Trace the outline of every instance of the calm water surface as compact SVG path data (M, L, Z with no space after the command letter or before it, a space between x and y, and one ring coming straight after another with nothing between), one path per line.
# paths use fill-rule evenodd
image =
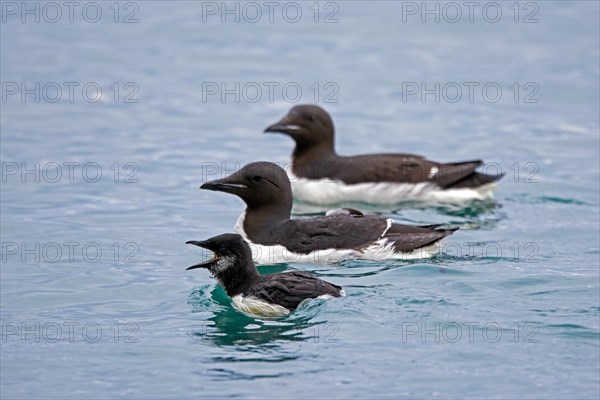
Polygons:
M334 2L317 4L301 3L302 17L295 24L293 10L283 17L281 2L270 24L266 5L257 23L251 8L237 22L230 15L221 23L221 3L142 1L121 5L117 18L112 2L97 2L103 14L96 24L86 21L77 7L71 24L66 6L56 24L48 7L37 24L30 15L22 24L20 11L4 7L1 28L2 134L1 398L211 397L313 398L598 398L600 385L599 205L599 9L597 1L519 3L516 23L513 2L499 2L503 17L494 24L477 9L470 23L467 8L457 23L448 8L438 24L399 2ZM226 296L205 271L184 271L207 255L183 243L230 231L244 204L233 196L197 190L200 183L259 159L286 164L293 145L288 138L260 134L291 108L300 88L299 102L318 102L333 114L338 133L336 145L342 154L389 151L420 153L441 161L481 158L505 172L494 204L475 204L463 209L403 205L386 210L358 206L409 223L441 223L462 228L446 242L443 254L431 260L404 262L347 261L337 265L296 264L260 267L262 273L296 269L306 270L345 287L349 297L308 304L284 320L259 320L234 312ZM323 212L308 205L295 205L297 215ZM21 82L34 91L21 99ZM71 100L66 82L76 82ZM231 91L222 98L221 84ZM527 15L538 23L523 23Z

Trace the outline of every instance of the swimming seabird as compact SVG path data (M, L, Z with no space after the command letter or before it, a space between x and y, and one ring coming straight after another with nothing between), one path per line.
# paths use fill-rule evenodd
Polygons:
M485 200L493 197L494 182L500 179L504 174L489 174L476 171L484 162L480 160L446 163L441 163L428 160L421 156L410 154L373 154L353 156L339 156L334 149L334 125L331 117L324 109L315 105L299 105L292 108L284 118L265 129L266 133L282 133L291 137L296 143L292 156L292 167L289 173L294 195L298 200L315 204L328 205L346 202L365 202L375 204L395 204L405 200L431 202L445 202L458 203L470 200Z
M268 317L284 316L297 308L300 303L308 299L337 297L344 296L342 288L301 271L293 271L260 276L252 259L252 254L249 246L239 234L223 234L203 241L190 241L186 242L212 251L214 255L209 261L191 266L187 270L199 268L206 268L219 282L233 301L233 306L244 313Z
M451 235L456 229L438 229L438 225L415 226L403 225L381 216L367 215L353 209L343 209L329 215L309 218L291 219L292 200L292 189L286 172L280 167L270 162L256 162L247 165L228 177L204 183L200 188L234 194L242 199L246 204L246 210L240 217L236 226L236 232L242 235L250 244L255 262L264 264L284 262L299 262L328 263L348 259L370 259L375 260L420 258L429 257L441 250L436 243L445 237Z

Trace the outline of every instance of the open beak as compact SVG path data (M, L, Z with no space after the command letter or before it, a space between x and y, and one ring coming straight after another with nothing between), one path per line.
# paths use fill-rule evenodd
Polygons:
M213 257L209 260L205 262L190 266L190 267L186 268L186 270L190 270L199 268L203 268L210 269L213 265L219 259L217 254L213 252ZM206 242L202 241L187 241L186 244L190 244L210 250L207 246Z

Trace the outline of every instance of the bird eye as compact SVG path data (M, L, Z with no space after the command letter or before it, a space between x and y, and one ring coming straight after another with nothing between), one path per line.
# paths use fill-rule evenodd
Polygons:
M262 181L262 177L260 176L254 176L253 178L252 176L252 181L254 182L258 182Z

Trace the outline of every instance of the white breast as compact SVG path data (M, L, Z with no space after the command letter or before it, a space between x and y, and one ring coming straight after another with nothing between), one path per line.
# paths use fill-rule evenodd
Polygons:
M268 303L253 296L236 295L232 299L234 308L244 313L252 316L273 317L279 317L288 315L292 311L282 306ZM319 299L323 299L327 300L335 298L331 295L327 294L316 297ZM313 299L309 298L302 301L299 306ZM340 294L341 298L346 296L344 290L341 290Z
M232 299L234 308L244 313L255 316L272 317L278 317L288 315L290 310L282 306L265 302L253 296L236 295Z
M292 184L293 194L298 201L321 205L331 205L349 202L362 202L385 205L397 204L403 201L415 201L437 203L462 203L468 201L493 199L493 189L497 186L493 183L474 188L449 189L444 190L434 183L424 182L415 184L386 182L380 183L362 183L348 185L340 181L328 179L313 180L296 177L292 172L288 171L288 175ZM432 169L431 173L435 175L436 171Z

